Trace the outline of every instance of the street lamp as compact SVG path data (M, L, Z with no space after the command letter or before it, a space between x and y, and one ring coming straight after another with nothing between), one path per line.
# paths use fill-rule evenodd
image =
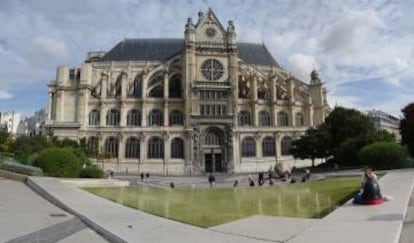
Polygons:
M120 144L121 144L120 140L122 140L122 134L121 132L117 132L117 163L116 168L117 166L117 172L119 172L119 164L120 148Z

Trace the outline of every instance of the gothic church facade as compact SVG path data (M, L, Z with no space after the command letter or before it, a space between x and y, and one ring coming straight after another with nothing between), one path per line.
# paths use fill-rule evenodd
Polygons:
M84 139L93 155L106 154L112 159L101 161L105 169L125 170L169 175L198 174L209 172L252 172L266 170L277 163L293 163L293 158L290 153L291 142L302 134L310 127L316 126L324 121L328 108L325 89L316 72L312 72L309 84L292 76L278 64L263 44L237 42L235 24L230 20L225 28L211 9L204 13L200 12L195 24L189 17L185 26L184 39L125 39L107 52L90 52L80 68L57 67L56 79L49 84L49 114L47 126L50 135L60 138Z

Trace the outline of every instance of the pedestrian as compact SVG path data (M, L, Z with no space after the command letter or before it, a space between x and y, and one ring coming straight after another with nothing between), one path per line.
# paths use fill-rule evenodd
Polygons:
M173 182L170 183L170 188L175 188L175 186Z
M264 173L263 172L259 172L258 177L258 185L260 186L264 184Z
M147 171L146 175L146 179L148 179L150 175Z
M210 188L216 187L215 186L215 179L214 175L210 174L208 178L209 184L210 184Z
M144 180L144 175L143 171L140 175L141 181L142 183Z

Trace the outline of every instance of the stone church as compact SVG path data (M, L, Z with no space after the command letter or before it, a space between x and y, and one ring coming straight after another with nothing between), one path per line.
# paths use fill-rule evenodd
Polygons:
M99 158L103 154L110 158L96 160L105 169L136 171L168 175L199 174L211 172L224 172L231 173L265 171L277 163L294 163L290 153L291 143L308 129L323 122L328 110L325 89L315 70L311 73L309 82L300 81L281 67L263 44L238 42L235 25L231 20L225 27L210 8L206 13L199 12L197 21L188 18L184 32L184 39L163 38L159 39L124 39L107 52L90 52L80 68L57 67L56 79L49 84L49 114L47 125L49 135L64 138L87 141L88 149Z

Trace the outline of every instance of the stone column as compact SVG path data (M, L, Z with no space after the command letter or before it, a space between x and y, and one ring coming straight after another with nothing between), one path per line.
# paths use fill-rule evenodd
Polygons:
M281 157L281 148L280 144L281 140L281 134L279 133L275 133L275 138L276 154L276 159L278 162Z
M164 175L168 175L168 163L170 159L170 144L169 139L170 137L168 133L167 132L163 134L164 146Z
M257 107L258 96L257 95L257 76L254 76L253 79L253 83L252 88L253 86L252 93L252 105L253 111L252 116L253 122L253 126L257 127L258 125Z
M106 126L106 121L107 109L103 106L105 105L101 105L100 108L100 126Z
M118 158L117 163L118 161L120 165L125 159L125 148L124 137L122 133L120 131L117 135L119 145L118 148Z
M107 73L103 73L102 75L101 82L101 99L106 99L107 97L108 89L107 91L108 83L108 75Z
M147 108L144 100L142 104L141 115L141 127L147 127Z
M139 135L140 143L140 164L141 164L146 161L146 154L147 150L146 143L147 145L146 141L146 137L144 133L142 132L141 131Z
M255 135L256 149L256 158L261 157L262 157L261 139L261 135L258 131Z
M127 90L129 77L128 77L127 73L123 72L125 73L120 74L122 75L121 78L121 98L123 99L127 98Z
M163 112L164 110L163 117L163 125L167 127L168 125L169 127L169 105L167 101L164 101L164 105Z
M53 111L53 93L50 91L49 90L48 97L48 109L47 113L48 111L47 118L50 122L51 121L53 117L52 115Z

